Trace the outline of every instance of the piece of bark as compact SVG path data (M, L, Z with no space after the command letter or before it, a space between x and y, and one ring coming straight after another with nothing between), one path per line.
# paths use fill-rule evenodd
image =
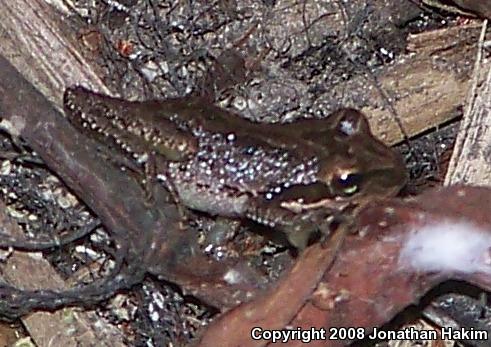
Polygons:
M474 65L474 75L471 81L465 106L464 116L461 122L459 131L445 178L445 185L459 184L484 185L489 186L491 182L491 165L489 160L491 147L490 136L491 115L489 111L491 106L491 69L487 63L483 66L481 58L484 52L477 52ZM477 315L472 310L480 305L477 299L466 297L462 298L450 293L450 299L439 298L433 302L431 306L424 309L422 314L439 325L443 319L458 327L473 327L477 329L489 323L486 316L482 317L482 311ZM469 341L473 346L487 346L490 341ZM486 26L484 24L478 44L483 45L485 38ZM466 307L460 303L464 300L474 302ZM451 300L451 305L446 304L444 300ZM483 208L488 207L483 203Z
M477 43L481 27L480 23L472 23L468 25L436 30L413 35L409 35L407 47L409 53L397 60L394 64L379 71L378 78L382 87L387 91L401 120L403 126L408 135L412 137L422 132L447 122L459 115L459 110L465 102L472 78L472 68L477 50ZM391 144L399 142L402 138L399 126L393 121L393 117L388 109L384 108L380 100L380 91L373 89L371 99L377 102L362 109L369 116L374 133L385 142ZM483 69L489 68L491 64L488 60L481 65ZM480 75L478 81L483 82L484 76Z
M445 185L461 183L480 185L487 185L491 184L491 164L490 160L491 154L490 150L491 146L491 69L488 64L483 64L480 60L476 66L474 82L477 88L470 91L469 98L466 105L467 110L462 120L454 149L445 179ZM484 83L479 86L480 76L485 75Z
M472 0L422 0L421 2L425 5L434 7L442 9L449 12L465 16L478 17L491 19L491 1L487 0L482 0L478 1Z
M462 8L480 17L491 19L491 1L487 0L476 1L474 0L453 0L454 3L461 8Z
M54 104L61 108L61 98L66 86L80 84L110 95L111 91L100 78L101 74L96 65L81 53L80 45L77 40L77 36L47 2L39 0L34 1L24 0L14 1L0 0L0 53L4 56L32 83Z

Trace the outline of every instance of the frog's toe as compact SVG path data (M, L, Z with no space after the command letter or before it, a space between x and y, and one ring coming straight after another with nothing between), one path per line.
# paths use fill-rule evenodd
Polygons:
M312 230L299 229L299 230L292 231L287 233L287 238L291 245L298 249L300 252L304 250L308 245L311 238L313 234Z

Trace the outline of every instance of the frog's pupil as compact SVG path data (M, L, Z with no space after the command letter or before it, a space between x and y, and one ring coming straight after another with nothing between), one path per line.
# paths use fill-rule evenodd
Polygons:
M352 195L356 193L359 189L359 185L361 177L357 174L347 173L343 173L338 177L337 182L338 185L342 192L347 195Z

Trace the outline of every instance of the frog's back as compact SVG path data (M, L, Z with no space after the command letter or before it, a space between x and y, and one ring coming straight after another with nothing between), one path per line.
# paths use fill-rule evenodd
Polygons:
M177 126L171 119L170 113L166 116L161 116L159 110L160 105L156 102L132 102L93 92L82 87L77 86L66 89L64 96L64 106L66 115L70 122L82 132L100 142L111 147L116 148L138 160L145 158L149 153L154 152L165 156L170 160L181 160L195 152L197 144L193 136Z
M172 113L176 115L175 119L179 119L194 127L198 127L210 133L233 134L246 146L255 144L297 151L299 156L306 157L318 154L320 147L331 147L334 138L339 120L337 115L323 119L303 119L288 123L261 123L246 119L237 114L220 108L203 99L197 98L186 98L172 100ZM167 105L164 112L169 113L169 109Z

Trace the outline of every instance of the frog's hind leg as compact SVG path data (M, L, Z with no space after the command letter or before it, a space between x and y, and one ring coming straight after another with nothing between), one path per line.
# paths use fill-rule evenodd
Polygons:
M129 158L124 154L117 150L115 150L111 147L103 146L98 146L97 149L98 154L106 161L122 169L127 171L135 176L140 180L140 178L144 173L142 167L135 162Z
M156 154L152 153L145 164L145 176L143 185L145 190L146 196L145 200L149 203L153 202L153 185L159 181L169 193L171 198L176 205L179 214L183 222L189 220L189 212L181 202L176 188L172 180L168 177L166 165L167 161Z
M132 177L137 181L143 190L145 195L144 201L146 206L150 206L154 202L153 185L155 181L156 173L155 164L153 159L154 155L148 155L144 160L142 155L139 159L135 156L134 160L129 159L128 157L116 151L112 151L108 148L102 145L98 150L103 158L107 161L127 172Z

